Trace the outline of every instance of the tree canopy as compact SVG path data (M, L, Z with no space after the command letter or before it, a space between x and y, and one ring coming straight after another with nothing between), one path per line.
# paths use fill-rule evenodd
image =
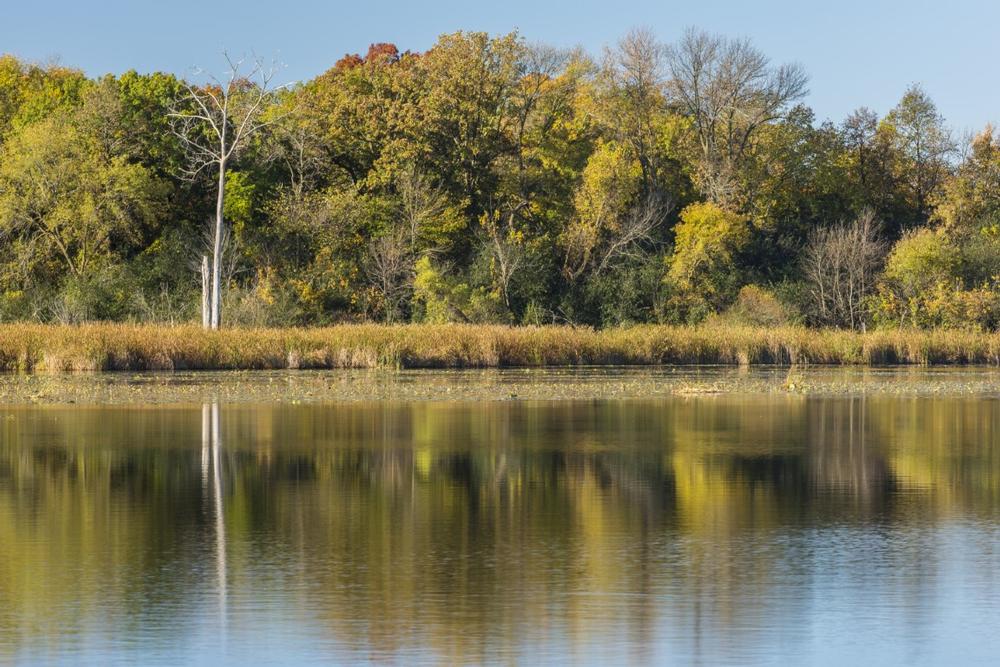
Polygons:
M223 181L192 163L192 146L208 146L210 124L192 121L223 89L160 72L87 77L75 69L0 56L0 320L78 321L97 318L184 322L199 318L198 264L218 205L226 239L220 272L223 319L234 324L321 324L343 321L482 321L609 326L641 322L692 322L747 312L756 303L797 322L827 326L995 326L1000 277L1000 144L989 127L964 144L955 138L927 91L914 84L884 116L863 107L841 121L819 121L805 104L809 78L799 64L773 62L749 41L689 29L676 44L663 43L650 30L634 30L598 56L529 42L517 33L458 32L442 35L426 53L374 42L365 54L348 54L313 80L265 90L249 78L232 81L232 100L254 103L254 132L225 158ZM863 289L840 294L851 303L831 309L827 282L853 267L855 250L864 256ZM853 246L849 234L863 219L865 232Z

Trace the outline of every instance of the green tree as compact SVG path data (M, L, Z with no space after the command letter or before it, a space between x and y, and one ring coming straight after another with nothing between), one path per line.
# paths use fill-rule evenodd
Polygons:
M968 264L970 257L966 249L956 245L943 229L919 228L908 232L895 244L887 260L885 272L873 305L876 322L890 326L969 328L995 328L1000 317L1000 286L997 272L990 275L977 275L976 267ZM989 249L995 270L998 247L994 241Z
M143 166L130 162L124 155L108 155L100 148L98 140L82 132L66 114L60 113L22 128L9 138L0 154L0 233L13 242L6 260L26 268L25 274L39 272L42 280L58 281L61 271L80 279L111 260L115 245L126 246L136 241L143 226L151 224L160 215L164 191L162 183Z
M945 228L961 233L987 228L1000 227L1000 142L990 125L973 138L966 159L960 164L955 174L944 183L936 198L933 218L943 224Z
M955 144L934 103L923 89L915 85L908 89L899 103L885 118L880 129L888 135L899 158L896 163L895 176L908 193L916 219L901 222L922 223L929 219L933 199L950 173L950 158L955 154Z

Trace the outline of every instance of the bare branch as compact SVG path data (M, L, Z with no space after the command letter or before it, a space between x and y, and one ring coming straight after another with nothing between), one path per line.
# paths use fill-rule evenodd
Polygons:
M735 174L752 147L754 137L762 125L782 118L793 103L805 96L808 78L800 66L795 64L773 67L767 57L746 40L732 40L695 30L688 30L678 44L667 51L667 61L671 77L668 88L676 105L692 119L701 150L700 179L702 192L717 203L728 204L735 195Z
M180 139L188 158L188 165L181 170L185 177L193 179L210 166L216 167L218 175L216 213L212 231L211 253L212 259L212 279L209 320L211 328L218 328L221 317L221 298L223 263L228 234L223 218L227 164L255 135L274 120L260 121L267 104L273 97L275 91L271 84L276 68L265 69L262 61L256 57L247 75L240 75L244 59L235 59L226 51L222 55L229 67L225 83L212 76L208 76L212 84L200 87L190 83L184 83L186 94L176 102L168 115L173 133Z
M872 211L866 210L852 222L816 231L806 249L803 260L803 267L813 303L812 318L815 324L864 328L866 321L864 309L865 300L875 287L875 277L880 269L885 253L885 246L878 236L878 224Z
M649 246L654 242L656 229L662 224L674 206L673 201L653 192L644 198L625 215L617 230L605 247L602 258L595 269L595 276L600 274L619 260L640 257L644 246Z

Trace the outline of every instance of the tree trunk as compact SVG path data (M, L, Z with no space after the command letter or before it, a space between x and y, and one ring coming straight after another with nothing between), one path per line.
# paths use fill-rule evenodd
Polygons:
M210 275L209 261L207 255L202 255L201 269L202 291L202 318L203 328L208 329L211 323L211 310L210 287L211 273Z
M223 211L225 191L225 160L219 162L219 175L216 214L215 227L213 237L212 277L211 310L210 329L215 330L219 329L221 317L221 277L223 222Z

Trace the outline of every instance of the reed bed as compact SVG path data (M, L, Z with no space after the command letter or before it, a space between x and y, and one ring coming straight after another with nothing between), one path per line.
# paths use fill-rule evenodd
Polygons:
M546 366L692 364L852 364L873 365L1000 364L1000 334L957 331L886 330L865 333L795 327L770 328L641 326L599 330L570 327L511 327L495 325L341 325L324 328L229 329L213 332L194 326L163 326L102 323L68 326L17 323L0 325L0 370L25 372L262 369L542 367Z

